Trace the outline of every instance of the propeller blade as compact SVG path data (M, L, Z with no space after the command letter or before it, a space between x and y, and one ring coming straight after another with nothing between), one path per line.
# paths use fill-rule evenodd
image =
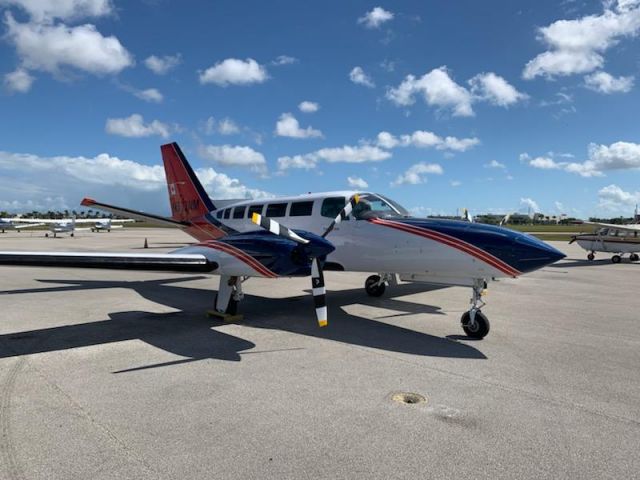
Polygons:
M326 302L326 292L323 273L318 261L315 257L311 264L312 272L312 294L313 294L315 310L318 323L320 327L325 327L328 322Z
M257 213L253 213L252 218L252 222L276 235L295 241L302 244L308 244L309 240L304 239L288 228L269 218L263 216Z
M571 244L575 242L577 238L576 236L572 236L570 242L569 240L569 244Z
M359 201L359 195L355 194L357 195L352 196L347 203L335 218L329 226L321 236L324 238L334 229L334 227L350 214L355 206Z

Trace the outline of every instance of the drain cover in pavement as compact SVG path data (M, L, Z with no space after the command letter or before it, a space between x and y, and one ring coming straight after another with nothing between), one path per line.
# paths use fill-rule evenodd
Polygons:
M416 393L404 392L399 392L392 395L392 400L399 403L406 404L413 404L426 403L427 400L426 397Z

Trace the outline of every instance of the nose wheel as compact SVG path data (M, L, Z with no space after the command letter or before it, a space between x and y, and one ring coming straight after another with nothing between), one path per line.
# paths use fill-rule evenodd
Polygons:
M482 339L489 333L490 325L488 318L482 313L481 308L486 305L482 298L486 292L487 282L483 279L475 279L473 287L473 294L471 300L471 309L463 314L461 318L461 324L463 329L467 336L474 339Z
M384 293L386 289L386 285L384 276L376 275L371 275L366 279L365 284L365 290L368 295L372 297L381 297Z

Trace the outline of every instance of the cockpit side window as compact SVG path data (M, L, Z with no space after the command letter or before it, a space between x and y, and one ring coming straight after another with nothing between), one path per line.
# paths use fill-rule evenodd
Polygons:
M323 217L334 218L338 215L346 203L346 199L343 197L330 197L324 199L321 206L321 214Z
M380 196L372 194L365 194L361 196L359 201L353 209L353 216L358 220L366 219L374 217L398 217L403 215L403 213L399 211L390 203L387 200Z

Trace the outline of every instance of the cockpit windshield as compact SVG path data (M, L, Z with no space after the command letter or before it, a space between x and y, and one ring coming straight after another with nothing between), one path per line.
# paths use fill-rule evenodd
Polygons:
M409 216L408 211L395 202L381 195L368 193L360 195L359 203L354 206L352 214L357 220L378 217L398 217Z

